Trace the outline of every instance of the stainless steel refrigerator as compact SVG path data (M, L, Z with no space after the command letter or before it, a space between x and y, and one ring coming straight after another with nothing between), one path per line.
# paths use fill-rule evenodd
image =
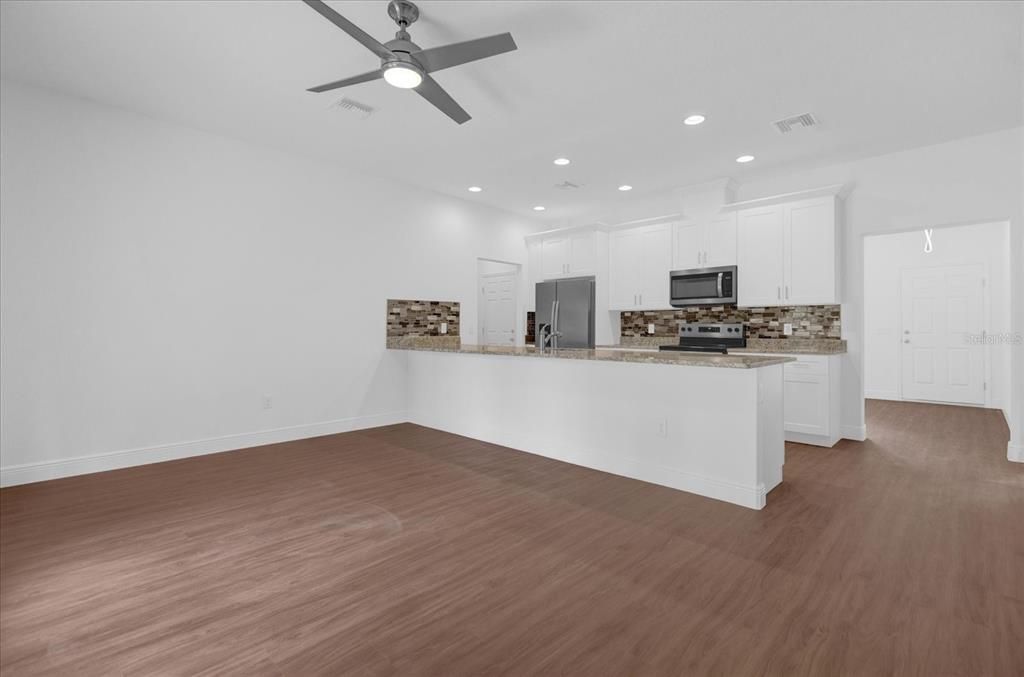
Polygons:
M540 282L536 284L535 324L537 340L539 345L541 327L547 323L556 336L549 345L559 348L595 348L595 280L593 276Z

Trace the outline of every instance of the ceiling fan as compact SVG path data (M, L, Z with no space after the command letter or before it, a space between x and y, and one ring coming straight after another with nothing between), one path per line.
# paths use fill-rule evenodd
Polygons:
M472 118L429 74L433 72L515 50L517 47L510 32L423 50L411 40L406 28L419 19L419 8L410 0L391 0L388 5L388 15L400 26L394 39L382 44L331 8L321 0L302 0L309 6L348 34L380 58L381 64L379 68L365 73L311 88L307 91L319 93L381 78L397 88L412 89L460 125Z

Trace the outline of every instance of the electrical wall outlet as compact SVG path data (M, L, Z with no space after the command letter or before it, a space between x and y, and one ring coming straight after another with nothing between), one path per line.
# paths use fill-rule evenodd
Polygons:
M262 395L263 409L267 410L272 408L273 403L272 402L272 397L267 394Z
M784 335L789 336L793 335L793 327L792 323L784 323L783 327L783 331Z
M655 326L653 323L649 323L647 327L647 333L651 335L655 334Z
M448 323L443 321L440 325L440 334L444 335L448 333Z

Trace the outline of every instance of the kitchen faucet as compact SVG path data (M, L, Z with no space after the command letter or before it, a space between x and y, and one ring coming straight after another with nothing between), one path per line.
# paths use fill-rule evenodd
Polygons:
M536 347L538 352L543 353L548 346L554 351L558 346L557 341L558 337L562 335L561 332L551 330L551 325L547 323L541 323L537 330Z

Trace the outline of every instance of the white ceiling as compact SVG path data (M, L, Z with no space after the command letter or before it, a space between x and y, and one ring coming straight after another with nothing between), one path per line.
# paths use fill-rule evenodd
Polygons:
M319 95L305 92L308 87L375 68L376 57L302 3L291 1L145 1L131 2L1 2L0 7L0 65L5 76L279 148L327 157L363 170L532 216L532 205L547 205L544 217L555 223L651 192L722 176L744 177L782 167L840 161L1021 125L1022 121L1022 4L968 2L758 3L726 2L420 2L421 18L409 31L422 48L510 30L520 50L438 73L435 77L475 118L459 127L412 92L397 90L379 81ZM384 0L369 2L331 2L332 6L383 42L395 33ZM822 120L821 129L780 136L770 125L771 120L810 111ZM368 120L329 109L342 94L378 109ZM685 127L681 118L693 111L707 115L705 125ZM584 187L562 192L552 186L564 178ZM744 152L757 156L755 162L740 166L733 159ZM573 159L569 167L555 167L551 161L561 154ZM486 189L475 196L465 191L473 183ZM630 194L615 190L623 182L636 187Z

